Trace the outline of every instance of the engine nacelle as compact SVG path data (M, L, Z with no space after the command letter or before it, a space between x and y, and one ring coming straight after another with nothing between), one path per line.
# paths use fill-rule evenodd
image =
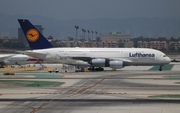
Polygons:
M109 65L109 60L107 59L103 59L97 58L99 59L93 59L90 64L95 67L108 67Z
M110 66L108 67L113 68L114 68L118 69L123 68L123 61L110 61Z

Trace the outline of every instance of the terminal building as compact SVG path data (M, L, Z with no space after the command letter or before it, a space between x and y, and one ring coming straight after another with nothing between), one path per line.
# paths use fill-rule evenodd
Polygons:
M18 41L21 42L26 46L28 46L28 43L23 32L21 28L18 28ZM38 31L42 34L43 34L44 28L42 28L42 25L34 25Z
M102 35L101 37L101 41L105 43L114 43L117 42L118 46L116 47L134 47L134 44L132 40L131 42L131 36L129 35L124 35L120 33L122 32L111 32L107 35ZM113 45L115 44L111 44Z
M138 41L138 45L136 45L140 48L151 48L161 50L162 49L169 50L169 46L167 41Z
M123 35L119 32L112 32L107 35L103 35L100 37L100 41L90 40L80 41L74 42L76 41L63 41L61 42L63 46L68 47L74 47L76 44L74 43L77 43L78 48L79 47L88 47L90 48L92 47L103 48L101 47L106 48L125 48L134 47L134 44L132 40L131 42L131 36L129 35Z
M119 32L110 32L110 33L106 35L102 35L101 40L104 41L117 41L122 40L123 42L127 42L131 40L131 36L129 35L123 35Z

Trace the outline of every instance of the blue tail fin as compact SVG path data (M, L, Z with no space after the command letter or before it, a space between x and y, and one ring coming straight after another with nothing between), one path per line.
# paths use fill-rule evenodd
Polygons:
M28 42L31 49L33 50L38 49L42 49L53 48L53 47L49 41L33 26L28 20L24 19L18 19L20 25L23 31Z

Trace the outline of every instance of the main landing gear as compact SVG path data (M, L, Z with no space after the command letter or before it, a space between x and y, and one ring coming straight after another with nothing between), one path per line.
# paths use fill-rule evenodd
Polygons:
M4 68L4 67L3 63L0 63L0 68Z
M100 67L94 68L96 67L91 67L87 69L90 71L104 71L104 68ZM81 70L78 66L75 68L78 68L74 71L77 72L84 72L84 68L81 68Z
M159 69L159 71L162 71L162 66L160 66Z
M92 67L87 69L90 71L104 71L104 68L98 67L99 68Z

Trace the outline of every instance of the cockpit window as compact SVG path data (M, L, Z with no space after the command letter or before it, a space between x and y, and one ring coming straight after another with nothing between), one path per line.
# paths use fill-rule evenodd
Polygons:
M163 57L168 57L165 55L163 55Z

